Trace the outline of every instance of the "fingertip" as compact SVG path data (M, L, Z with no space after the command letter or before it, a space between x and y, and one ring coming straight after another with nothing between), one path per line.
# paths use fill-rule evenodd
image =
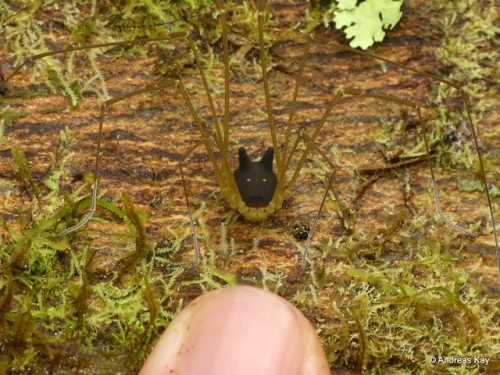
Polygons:
M275 294L256 288L245 286L236 286L210 292L198 298L190 304L172 321L143 366L140 374L181 374L198 375L250 374L263 373L270 375L276 374L300 374L321 375L330 373L325 354L311 324L300 311L288 302Z

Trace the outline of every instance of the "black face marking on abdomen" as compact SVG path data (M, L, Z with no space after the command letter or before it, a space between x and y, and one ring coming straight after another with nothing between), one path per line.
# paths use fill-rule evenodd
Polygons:
M245 149L242 146L239 150L239 168L234 171L234 177L242 199L247 206L256 208L267 207L272 200L277 184L277 178L273 170L274 149L269 147L260 161L255 162L250 160Z

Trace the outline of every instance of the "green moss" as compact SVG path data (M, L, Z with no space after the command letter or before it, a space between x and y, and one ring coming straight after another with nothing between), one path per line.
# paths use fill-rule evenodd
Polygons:
M13 170L17 175L17 176L24 188L32 192L35 196L39 203L41 199L39 187L33 182L32 176L32 172L31 168L28 164L26 157L22 149L18 148L13 148L11 151L14 162L13 166Z
M59 40L66 38L67 42L92 44L139 38L163 36L169 32L183 31L193 24L198 25L201 33L206 25L198 22L199 17L206 20L211 19L216 6L210 1L197 1L183 4L169 1L158 4L147 0L141 1L119 2L111 6L98 4L93 1L82 1L66 4L33 2L26 6L0 1L0 10L2 8L0 33L4 42L3 49L5 61L12 61L12 66L19 66L32 56L52 50L56 46L60 47ZM107 49L100 49L71 54L70 58L62 59L48 57L35 61L34 80L42 78L52 93L64 93L70 97L72 106L77 107L81 96L87 93L92 93L103 99L109 99L103 75L95 62ZM40 26L46 22L46 17L51 17L51 22L59 22L62 27L45 31ZM147 56L147 49L142 47L133 46L136 55ZM86 64L90 69L81 69Z
M129 238L126 242L135 242L135 250L116 264L117 276L99 281L94 267L97 250L86 245L82 247L77 238L56 237L57 229L61 220L71 212L61 199L57 181L61 175L54 172L50 173L52 183L41 187L33 180L22 151L18 148L15 152L17 169L23 176L21 180L23 184L31 183L30 188L38 190L40 204L35 204L32 214L36 221L27 220L20 230L9 229L10 238L1 245L0 321L1 365L12 371L40 371L54 367L70 369L76 367L84 373L97 372L128 372L140 365L152 341L178 308L172 300L173 288L183 269L169 264L161 277L151 275L156 255L146 258L152 248L146 238L143 224L145 218L135 211L129 199L124 197L124 211L108 203L111 213L119 213L124 220L129 232L121 235ZM67 142L67 135L63 135L51 169L63 172L65 163L71 161L71 143ZM76 199L80 192L72 193L71 201ZM34 196L31 203L39 201Z

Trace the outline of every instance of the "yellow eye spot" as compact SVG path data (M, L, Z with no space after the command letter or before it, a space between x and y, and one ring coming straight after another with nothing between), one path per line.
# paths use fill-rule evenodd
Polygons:
M268 181L264 178L261 180L264 182Z

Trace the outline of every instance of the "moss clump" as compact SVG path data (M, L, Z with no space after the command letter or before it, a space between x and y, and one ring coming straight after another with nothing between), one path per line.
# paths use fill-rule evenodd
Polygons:
M113 235L123 239L125 248L131 247L113 267L116 271L109 274L100 273L99 253L105 251L88 236L57 237L62 221L67 220L72 211L67 202L79 201L80 189L63 199L59 186L66 177L61 173L71 158L71 135L66 132L61 135L61 142L47 176L45 186L34 180L23 153L19 148L14 151L14 170L29 199L21 205L28 209L16 227L4 227L4 240L0 248L0 344L0 368L2 373L13 371L29 372L54 371L62 373L76 369L81 373L133 373L140 366L151 343L180 306L172 300L173 287L184 269L172 264L164 265L162 276L155 276L151 273L158 256L146 239L143 214L137 212L128 198L123 196L123 210L117 205L121 203L100 202L99 206L108 208L111 215L126 222L125 232Z

